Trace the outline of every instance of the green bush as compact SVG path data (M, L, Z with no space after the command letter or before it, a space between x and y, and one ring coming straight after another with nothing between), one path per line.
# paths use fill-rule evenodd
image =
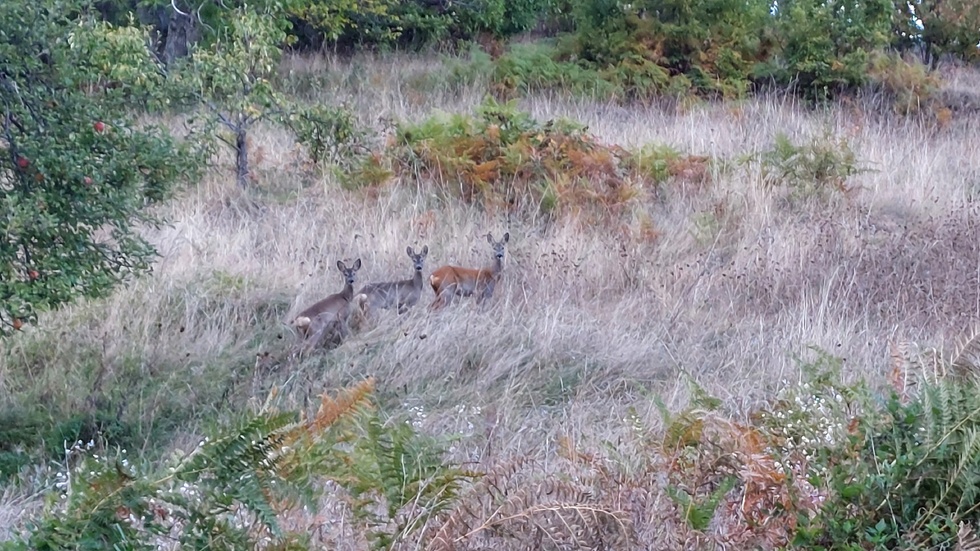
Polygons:
M700 94L738 96L748 89L749 79L767 40L768 4L760 0L712 0L694 3L683 0L654 1L650 0L625 5L611 0L580 0L575 6L576 38L569 53L607 75L609 79L622 85L635 97L686 91L689 87Z
M723 519L728 539L741 538L753 548L810 549L853 551L864 549L970 549L979 542L974 532L980 520L980 369L975 360L980 349L980 335L975 335L949 359L932 349L912 357L905 346L893 346L892 385L880 392L864 381L843 382L841 360L815 348L812 359L798 361L804 377L801 383L787 386L743 423L715 412L720 403L696 388L691 407L674 414L657 402L664 416L664 432L659 444L664 461L665 492L675 504L683 529L704 535L713 521Z
M289 10L295 24L293 32L300 37L301 45L317 48L326 45L349 51L364 47L379 47L419 48L451 40L465 42L484 34L499 37L506 37L532 29L541 21L547 19L553 11L552 0L478 0L463 2L434 2L423 0L413 0L397 2L389 0L373 0L369 2L355 2L323 3L316 0L293 0Z
M919 50L923 51L925 60L934 67L944 55L970 62L980 59L980 50L977 46L980 41L980 4L972 0L916 0L908 3L896 0L894 4L893 34L896 46L902 51Z
M253 179L250 157L249 136L255 126L264 121L277 123L291 131L315 164L321 160L342 161L358 137L353 115L341 107L300 104L287 97L273 84L288 37L281 10L257 11L244 7L228 13L229 23L212 44L199 48L186 60L171 71L171 85L196 100L204 113L193 120L203 136L212 137L212 144L226 145L235 155L235 180L240 187L247 188Z
M833 194L845 193L849 191L848 178L863 171L855 153L845 138L837 138L825 136L812 139L807 143L800 145L795 144L782 133L776 135L772 148L764 152L759 156L764 184L771 187L786 187L792 196L801 198L816 197L826 198Z
M479 108L475 116L440 113L416 124L399 124L395 142L385 152L395 173L429 183L443 196L457 198L489 210L508 209L529 214L571 212L606 213L622 211L621 207L639 194L639 182L626 169L626 151L599 143L578 124L560 119L541 123L516 108L515 102L500 103L489 97Z
M99 409L91 413L76 413L61 419L46 412L15 409L0 411L0 483L15 477L21 469L31 464L46 463L63 460L66 447L70 448L77 442L92 442L102 446L108 441L114 445L134 449L143 442L137 438L139 431L137 427L119 418L111 404L104 404Z
M890 101L895 112L905 115L918 113L934 102L941 86L940 78L937 73L930 71L927 65L917 61L908 61L896 54L876 54L870 62L870 79L874 87L885 95Z
M625 98L626 94L625 89L596 70L571 61L559 61L557 47L545 43L515 45L495 63L492 75L493 82L501 89L508 92L557 91L568 92L576 96L605 98Z
M647 144L634 153L630 158L630 165L639 172L644 174L654 182L659 183L666 182L674 173L673 168L682 157L676 149L663 144Z

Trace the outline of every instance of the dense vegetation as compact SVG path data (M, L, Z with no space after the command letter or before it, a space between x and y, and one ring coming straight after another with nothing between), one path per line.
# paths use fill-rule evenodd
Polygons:
M301 49L319 48L341 50L441 47L458 48L475 39L496 57L506 50L500 41L522 33L555 37L559 46L531 59L513 59L502 63L501 81L507 88L564 87L574 80L584 90L633 98L694 93L735 96L761 85L794 86L799 93L811 98L824 98L868 84L872 68L882 55L910 55L934 67L942 58L976 61L980 39L980 8L968 1L812 0L707 0L696 2L653 0L625 3L612 0L482 0L458 3L430 0L353 2L348 0L264 0L248 4L250 12L266 14L285 34L280 42ZM126 25L132 12L155 30L159 50L170 58L201 43L218 41L228 27L234 27L242 15L208 2L176 12L170 2L137 3L133 0L108 0L97 5L109 22Z
M14 489L36 474L50 501L3 549L302 549L323 546L303 524L336 513L349 547L459 549L525 547L565 549L703 545L813 549L976 548L980 470L980 336L973 334L950 355L894 341L888 382L843 377L841 359L817 349L798 363L803 380L739 410L690 381L689 403L669 408L646 379L614 388L589 380L602 393L641 394L660 414L659 427L648 426L629 404L627 439L580 442L562 428L545 463L517 453L490 463L464 461L451 430L433 436L403 410L402 391L345 368L343 355L299 358L285 345L270 355L292 298L255 290L263 284L216 266L144 299L154 312L112 311L112 297L153 268L160 206L209 176L224 182L230 152L236 186L233 222L246 226L269 214L262 201L287 201L262 174L263 158L277 153L305 187L373 199L397 188L412 190L432 209L411 223L421 238L435 223L434 209L461 206L547 232L561 227L613 236L623 263L597 279L641 293L633 258L651 254L665 229L653 220L652 209L701 193L720 178L735 178L774 196L784 215L820 221L820 212L852 213L857 176L870 171L843 135L801 137L774 132L769 147L741 155L687 153L665 143L607 144L594 129L567 119L536 120L517 100L537 92L612 101L625 109L742 98L776 89L806 109L872 95L882 116L942 131L961 107L940 94L939 61L967 64L978 58L980 8L968 1L646 0L627 4L609 0L439 1L266 0L245 4L66 0L7 0L0 7L0 338L6 338L0 382L9 393L0 404L0 482ZM434 113L412 120L382 121L318 94L332 75L285 72L284 54L322 48L348 55L432 48L459 54L442 68L414 76L416 92L477 86L485 97L473 113ZM556 350L551 359L521 358L515 364L546 378L524 381L527 412L559 413L598 360ZM712 255L729 234L750 233L734 221L733 204L719 201L693 215L683 237ZM486 366L488 353L460 354L460 371L421 382L412 390L442 406L448 380L462 384ZM192 324L222 327L218 355L165 349ZM773 274L771 281L739 280L738 291L779 299L800 290ZM898 244L963 240L969 254L972 234L938 228L935 235L906 234ZM533 349L542 337L529 330L486 348ZM93 335L101 317L125 317L118 342ZM288 153L255 144L255 136L272 128L289 137ZM863 248L889 245L870 229L854 263L873 263ZM388 362L380 339L350 353ZM383 338L438 339L431 333L397 327ZM349 389L308 402L322 380ZM581 267L553 249L550 258L583 279ZM671 535L650 534L651 518L671 523ZM747 269L726 258L728 268L737 280ZM334 512L319 512L328 499L340 504ZM494 383L514 385L511 374Z

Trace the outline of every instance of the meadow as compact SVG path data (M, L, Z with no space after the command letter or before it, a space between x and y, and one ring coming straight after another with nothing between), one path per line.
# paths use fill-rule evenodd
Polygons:
M352 188L327 170L307 165L289 135L269 125L252 136L253 186L236 189L230 159L222 159L201 182L159 209L167 224L145 230L161 254L153 272L103 300L87 300L43 315L37 325L0 342L0 407L41 427L56 419L76 419L80 439L117 438L148 461L191 448L213 427L272 399L283 408L311 409L318 395L374 376L378 408L428 434L452 437L446 461L490 471L520 458L526 480L588 486L576 473L594 460L623 475L618 486L647 491L601 502L630 516L633 544L605 541L606 548L712 548L745 543L719 519L697 535L685 530L667 494L658 491L647 439L665 430L660 404L680 412L707 395L720 399L721 417L737 424L805 379L803 366L828 355L840 360L839 383L864 380L877 389L890 387L895 346L947 347L969 334L980 315L980 140L979 72L952 67L944 69L944 92L966 98L946 116L897 116L873 95L814 107L777 92L740 100L628 104L542 93L520 97L515 106L540 122L564 117L582 124L597 143L630 149L661 145L708 162L654 185L639 185L623 206L601 221L584 210L551 215L531 209L490 208L445 197L426 179L398 175L383 184ZM281 72L288 91L311 101L343 102L384 141L392 120L418 122L438 111L472 114L483 101L488 86L481 75L455 80L442 56L400 54L349 59L287 57ZM411 277L405 247L429 247L424 274L444 264L480 267L491 262L486 234L510 233L501 282L485 307L466 301L434 312L426 307L435 297L426 285L420 304L404 315L384 311L337 348L298 358L291 356L296 339L287 323L297 312L343 286L335 261L363 261L357 284ZM0 539L10 536L38 513L62 463L55 452L8 479L0 496ZM365 548L339 498L324 496L320 514L288 518L321 545L336 549ZM777 162L771 153L781 139L801 147ZM534 542L530 528L525 538L496 532L486 541ZM553 548L575 548L563 540L552 539Z

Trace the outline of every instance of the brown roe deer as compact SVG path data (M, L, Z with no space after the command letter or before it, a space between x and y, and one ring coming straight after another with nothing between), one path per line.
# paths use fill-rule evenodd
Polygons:
M495 241L489 232L486 237L493 249L493 263L488 267L480 269L475 269L452 266L443 266L434 271L430 277L430 284L436 296L431 307L436 308L452 303L456 297L477 295L477 302L481 303L492 297L496 283L502 270L505 250L505 245L509 240L509 233L505 233L501 241Z

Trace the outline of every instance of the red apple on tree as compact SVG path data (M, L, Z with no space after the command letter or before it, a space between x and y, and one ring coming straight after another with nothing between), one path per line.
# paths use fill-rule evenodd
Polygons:
M39 272L35 270L30 270L28 273L29 277L31 281L37 280L39 277Z
M93 182L92 178L88 176L83 177L83 181L84 185L89 186L91 186Z
M98 133L100 133L104 132L105 128L105 126L104 122L100 121L96 121L93 125L94 130Z
M16 163L18 167L22 170L26 170L30 165L30 161L26 158L21 156L17 158Z

